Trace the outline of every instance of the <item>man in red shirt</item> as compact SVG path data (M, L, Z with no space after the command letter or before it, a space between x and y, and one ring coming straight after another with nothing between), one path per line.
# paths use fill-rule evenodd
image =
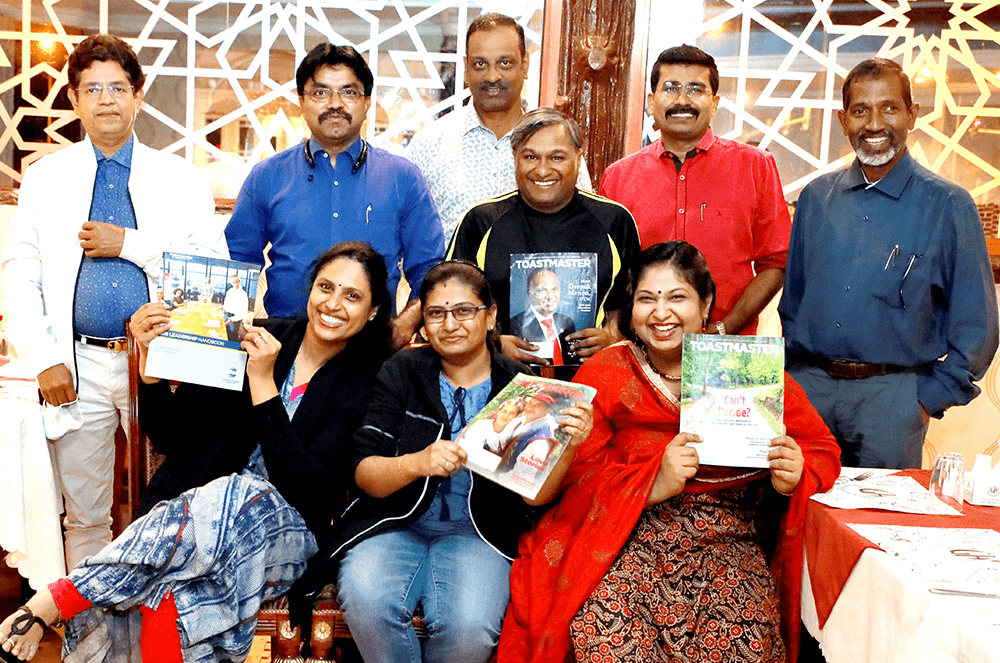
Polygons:
M648 106L662 138L609 166L603 176L599 193L623 204L631 211L637 223L643 248L672 239L683 239L697 246L705 255L718 289L707 332L724 334L754 334L758 315L782 286L791 225L774 158L764 150L715 136L709 125L718 108L719 73L713 58L696 47L684 45L664 50L653 65Z

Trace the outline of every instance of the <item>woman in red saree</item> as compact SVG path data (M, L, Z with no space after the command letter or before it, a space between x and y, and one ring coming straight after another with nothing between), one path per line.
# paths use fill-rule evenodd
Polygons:
M794 661L798 646L803 519L809 495L829 489L839 474L839 448L799 386L786 375L784 417L787 434L770 441L769 469L698 467L697 436L678 432L682 333L701 333L716 291L703 256L687 242L672 241L645 249L631 268L629 294L618 325L626 339L589 358L574 379L597 388L593 431L585 442L565 452L573 455L557 503L522 540L511 574L511 600L499 644L499 663L586 661ZM782 516L770 569L758 541L762 519ZM785 507L784 514L762 512L762 498Z

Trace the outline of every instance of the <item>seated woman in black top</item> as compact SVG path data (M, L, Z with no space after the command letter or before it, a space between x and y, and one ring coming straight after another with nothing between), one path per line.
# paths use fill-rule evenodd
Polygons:
M431 345L402 351L390 358L379 374L373 402L355 439L354 478L363 495L345 512L344 525L326 559L339 563L339 598L354 639L366 661L461 661L471 663L487 660L495 647L509 595L508 576L519 533L529 525L529 507L518 495L463 468L467 453L452 439L522 368L498 353L495 305L485 275L471 263L445 263L433 267L425 276L420 292L425 334ZM578 443L587 435L593 409L587 404L563 409L561 423ZM416 606L422 606L430 637L421 647L410 623Z
M44 625L67 617L64 651L109 649L98 661L142 653L143 659L187 661L242 660L249 652L260 602L285 592L325 540L347 490L351 438L370 398L375 372L387 352L389 300L384 261L369 245L347 241L325 252L314 269L306 319L295 321L267 320L249 328L242 347L248 352L247 379L242 393L182 383L173 394L167 383L143 374L149 340L166 330L169 316L161 302L144 305L129 323L140 344L142 420L158 451L167 453L167 460L151 482L144 506L153 508L98 554L84 560L68 577L51 584L0 625L0 654L5 661L27 660L35 653ZM143 624L141 639L128 636L141 610ZM177 418L177 412L205 412L208 408L214 415ZM167 648L176 656L162 657Z

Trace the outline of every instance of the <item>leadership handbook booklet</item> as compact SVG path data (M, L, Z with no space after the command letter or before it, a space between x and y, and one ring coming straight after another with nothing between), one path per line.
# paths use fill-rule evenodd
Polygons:
M578 401L591 402L596 394L594 387L533 376L520 373L478 413L460 433L456 441L468 454L466 465L470 470L531 499L535 497L561 456L569 441L569 434L559 427L560 411Z
M768 441L783 433L784 343L781 337L726 335L685 334L683 339L680 431L698 434L704 441L696 446L700 464L736 467L767 468Z
M243 323L252 319L261 266L255 264L201 256L164 252L163 257L163 272L162 287L158 296L170 312L170 329L150 342L145 372L152 377L236 390L242 389L247 357L240 344L244 334Z

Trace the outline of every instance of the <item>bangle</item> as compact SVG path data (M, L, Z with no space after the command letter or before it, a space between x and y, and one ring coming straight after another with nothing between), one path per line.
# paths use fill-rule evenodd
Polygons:
M716 329L719 335L726 335L726 329L724 324L721 320L716 323Z

